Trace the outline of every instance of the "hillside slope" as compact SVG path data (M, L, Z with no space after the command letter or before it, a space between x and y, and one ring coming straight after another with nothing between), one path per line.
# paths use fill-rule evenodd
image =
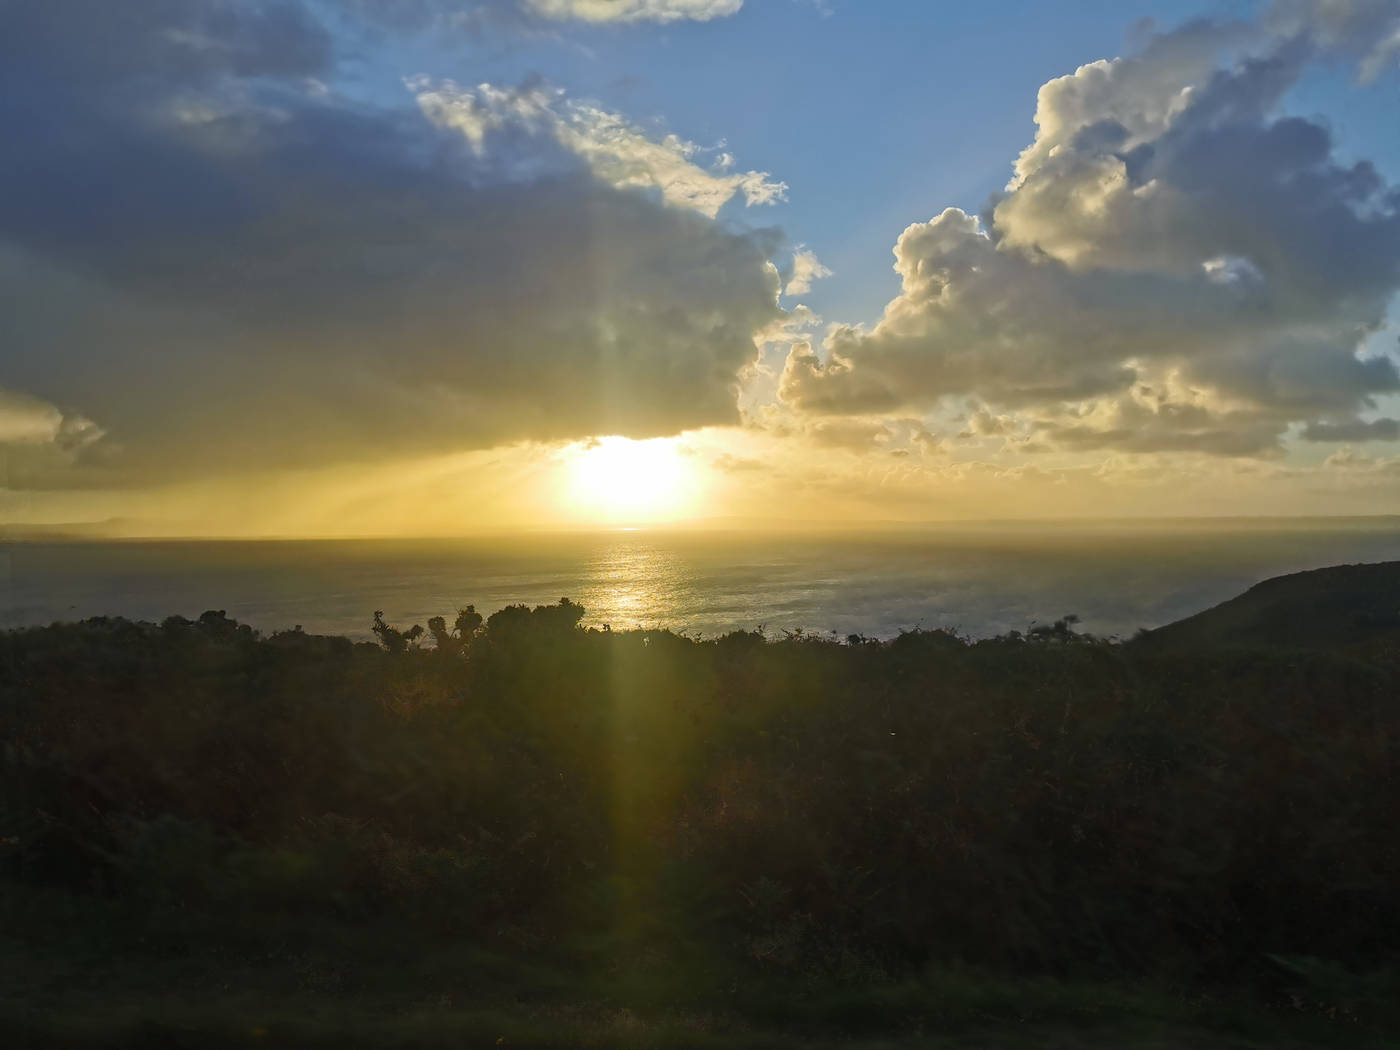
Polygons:
M1184 648L1225 645L1321 648L1372 642L1389 636L1400 640L1400 562L1341 565L1267 579L1236 597L1211 608L1143 635L1135 644L1152 648Z

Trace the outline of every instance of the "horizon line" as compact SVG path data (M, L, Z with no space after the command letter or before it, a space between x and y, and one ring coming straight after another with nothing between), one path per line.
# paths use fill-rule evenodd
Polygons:
M343 533L267 533L238 534L155 531L159 523L141 522L152 530L110 534L101 530L118 526L124 519L83 522L0 524L0 543L49 542L290 542L447 541L607 534L764 532L776 534L848 533L866 531L933 531L952 528L1062 526L1121 526L1125 527L1246 524L1269 525L1357 522L1400 522L1400 513L1380 514L1263 514L1092 516L911 519L860 519L827 522L731 517L631 524L579 523L568 525L514 526L453 532L395 533L385 532Z

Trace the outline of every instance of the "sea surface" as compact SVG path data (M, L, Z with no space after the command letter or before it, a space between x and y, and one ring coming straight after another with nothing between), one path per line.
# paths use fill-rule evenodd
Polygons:
M216 609L264 631L293 628L367 639L374 612L403 627L472 603L486 614L509 604L554 602L564 595L586 606L585 624L666 629L707 637L736 629L892 636L913 628L950 628L972 638L997 634L1075 613L1091 633L1125 636L1205 609L1270 576L1332 564L1400 560L1400 518L1131 524L987 524L822 535L727 532L626 531L451 540L14 542L0 543L0 627L16 627L109 614L154 621Z

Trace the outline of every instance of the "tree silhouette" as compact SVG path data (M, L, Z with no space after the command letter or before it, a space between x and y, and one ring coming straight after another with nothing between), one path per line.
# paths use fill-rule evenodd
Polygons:
M425 631L422 625L416 624L406 631L401 631L387 624L383 619L383 611L375 610L372 630L386 650L393 654L401 654L412 648L416 648Z

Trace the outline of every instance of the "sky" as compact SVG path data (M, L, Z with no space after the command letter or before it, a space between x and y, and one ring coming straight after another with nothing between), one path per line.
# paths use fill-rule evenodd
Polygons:
M113 531L183 535L402 535L669 523L785 526L1019 518L1386 514L1400 504L1400 0L957 2L934 0L29 0L0 2L0 525L106 522Z

